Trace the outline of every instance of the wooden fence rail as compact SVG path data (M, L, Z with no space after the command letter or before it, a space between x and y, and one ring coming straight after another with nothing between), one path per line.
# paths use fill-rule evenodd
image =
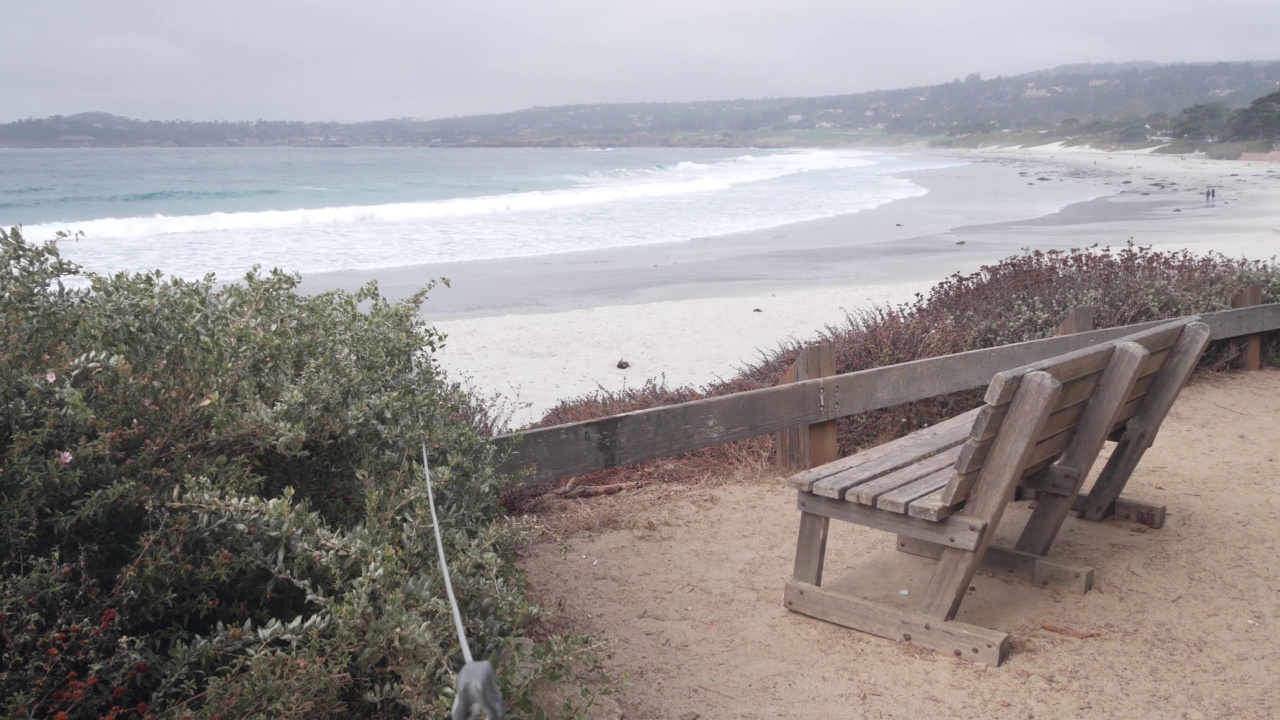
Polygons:
M1163 320L1055 337L937 357L733 394L496 437L494 443L517 443L502 470L511 473L525 472L525 482L555 480L620 465L681 453L805 425L811 425L867 411L985 386L995 373L1103 342L1168 321ZM1280 329L1280 302L1205 314L1201 318L1211 328L1213 340L1251 335Z

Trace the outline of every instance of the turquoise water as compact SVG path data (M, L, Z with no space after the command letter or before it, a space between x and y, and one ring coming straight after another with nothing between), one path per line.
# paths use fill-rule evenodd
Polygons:
M926 192L908 178L911 171L956 165L952 160L854 150L635 149L200 148L117 149L0 150L0 225L22 225L29 239L48 239L61 230L85 233L83 240L62 243L64 253L94 271L162 269L179 276L237 276L255 264L305 273L550 254L688 240L862 211Z

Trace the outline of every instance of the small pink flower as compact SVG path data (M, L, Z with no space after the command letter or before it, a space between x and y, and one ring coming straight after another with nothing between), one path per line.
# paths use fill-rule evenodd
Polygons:
M52 371L48 371L45 378L48 383L52 383L56 381L57 375Z
M59 454L59 460L60 464L64 465L69 464L73 460L73 456L71 452L67 451L61 451Z

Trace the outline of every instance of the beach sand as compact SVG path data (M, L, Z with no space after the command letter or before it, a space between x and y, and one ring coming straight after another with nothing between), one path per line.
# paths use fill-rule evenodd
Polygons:
M531 422L561 401L602 389L613 390L641 385L651 377L672 386L701 386L719 378L730 379L743 364L759 358L760 353L790 340L809 341L826 326L843 324L846 312L878 304L894 304L911 301L915 292L927 292L931 284L921 282L844 288L819 287L807 290L597 307L540 315L506 315L435 323L436 328L447 334L445 350L439 357L452 378L468 382L485 396L496 391L513 404L515 426ZM620 359L630 364L626 369L618 369Z
M449 339L439 359L453 377L466 379L485 395L497 392L518 403L512 425L531 423L562 399L664 377L667 384L700 386L726 375L787 339L809 340L859 307L907 302L953 272L970 272L1022 250L1137 244L1265 259L1280 253L1280 165L1136 153L1049 149L957 151L955 155L973 165L912 175L931 193L862 213L740 235L658 246L556 257L402 269L380 275L381 288L391 296L405 295L429 277L450 276L454 288L435 292L423 312ZM351 286L366 273L323 280ZM1203 192L1216 187L1216 201L1206 204ZM624 371L615 366L623 358L631 365Z

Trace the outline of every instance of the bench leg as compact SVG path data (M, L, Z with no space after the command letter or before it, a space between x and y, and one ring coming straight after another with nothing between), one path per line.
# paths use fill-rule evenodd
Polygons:
M953 620L964 597L973 575L976 571L983 554L979 552L945 548L939 557L939 561L923 599L920 608L921 613L941 620Z
M1073 498L1046 492L1041 495L1014 548L1019 552L1041 556L1046 555L1072 508Z
M817 586L821 585L830 518L802 511L793 577L794 581Z
M1079 421L1075 436L1054 465L1045 472L1069 480L1070 492L1066 494L1043 492L1015 545L1017 551L1039 556L1047 554L1068 515L1119 413L1136 384L1142 366L1150 356L1149 351L1135 343L1123 343L1114 350L1095 391Z
M1099 522L1109 513L1108 509L1119 497L1133 472L1150 444L1142 434L1135 439L1127 433L1119 442L1094 485L1091 489L1081 509L1081 517Z
M943 551L920 606L921 614L948 621L954 618L1006 507L1012 498L1020 476L1050 413L1061 393L1062 384L1052 376L1043 372L1030 372L1023 377L1004 421L1008 431L998 435L970 493L963 514L987 523L973 551L948 546Z
M785 605L791 610L884 638L914 644L961 658L998 665L1008 653L1008 635L1002 632L954 621L945 621L915 612L899 610L861 599L833 592L807 583L791 581L785 589Z
M1193 370L1209 339L1210 330L1202 323L1191 323L1184 328L1173 348L1163 370L1149 389L1141 407L1129 422L1124 433L1090 492L1081 513L1084 518L1097 521L1103 518L1112 504L1116 502L1139 462L1154 440L1174 401Z

